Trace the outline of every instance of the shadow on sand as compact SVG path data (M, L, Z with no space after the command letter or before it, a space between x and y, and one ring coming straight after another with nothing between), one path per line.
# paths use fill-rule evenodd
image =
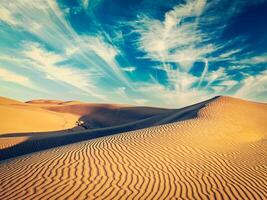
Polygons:
M116 134L150 127L165 124L186 120L191 119L196 117L199 110L204 107L210 102L214 100L219 97L213 97L215 98L183 108L179 109L168 109L160 114L156 115L129 123L121 125L111 127L94 129L90 129L82 131L62 133L58 132L50 132L42 133L37 135L32 133L27 133L9 134L1 135L0 138L9 137L27 136L31 137L27 140L14 146L4 149L0 150L0 161L1 161L31 153L56 147L92 139L102 137ZM83 117L80 118L83 120Z

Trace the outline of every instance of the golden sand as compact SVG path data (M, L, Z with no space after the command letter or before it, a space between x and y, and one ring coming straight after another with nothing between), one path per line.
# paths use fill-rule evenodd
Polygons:
M2 97L0 97L0 135L6 134L25 133L32 133L37 134L40 132L50 131L65 130L70 129L76 126L76 122L80 116L72 114L52 111L43 108L40 106L48 106L53 102L38 102L40 105L37 106ZM13 146L29 139L29 137L12 137L0 138L0 149L9 148L7 147Z
M64 146L20 157L0 163L0 199L267 199L267 122L267 104L254 103L227 97L220 97L201 110L195 119L129 132Z
M78 120L79 116L71 114L56 112L51 111L43 109L39 107L35 107L28 104L1 97L0 100L0 120L1 124L0 129L0 134L12 133L33 132L51 131L69 129L67 128L72 128L75 126L75 122Z
M42 99L29 101L25 103L3 97L0 97L0 135L5 136L0 138L0 149L4 149L15 145L30 139L33 139L29 135L36 137L40 136L45 137L45 134L49 132L53 134L73 133L75 131L84 130L85 128L81 126L77 126L77 121L80 120L87 123L89 129L108 127L116 126L133 122L146 118L152 115L159 114L161 110L165 111L167 109L157 109L151 108L143 109L127 105L109 104L103 104L87 103L76 101L71 101L49 100ZM21 137L20 133L30 133L22 136Z

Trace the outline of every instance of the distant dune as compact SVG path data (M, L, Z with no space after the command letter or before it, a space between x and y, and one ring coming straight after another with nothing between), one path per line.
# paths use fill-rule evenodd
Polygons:
M2 97L0 100L0 111L1 115L0 119L3 125L0 128L0 149L4 149L24 142L22 146L18 146L19 150L13 150L21 154L28 153L47 148L71 143L102 136L149 127L155 125L164 124L186 119L196 116L198 110L204 106L205 102L181 109L169 109L146 107L138 107L126 105L112 104L103 104L87 103L76 101L44 100L43 99L28 101L24 103ZM88 133L77 136L77 131L90 130ZM35 145L37 149L32 148L32 141L38 141L38 145ZM59 139L56 142L48 139L55 136ZM39 137L47 139L42 142ZM66 138L65 132L69 136ZM78 121L83 123L77 124Z
M103 137L89 140L82 140L72 144L60 146L41 151L0 162L0 199L267 199L267 111L267 104L250 102L229 97L219 97L212 100L182 109L172 110L147 110L146 116L151 112L158 113L142 120L137 120L135 126L143 127L145 123L151 127L138 130L126 132L121 131L134 126L127 124L117 129L122 132L115 135L108 136L113 127L106 127L94 132L88 130L72 133L65 133L59 137L52 137L44 133L44 137L36 138L30 144L33 149L35 145L45 145L47 141L62 144L58 141L66 139L75 142L75 138L81 138L96 133ZM62 113L75 114L80 111L73 111L68 107L62 107ZM16 153L16 149L11 148L9 153ZM3 156L8 151L0 151ZM48 109L55 111L55 106ZM21 147L28 148L27 144ZM109 134L103 135L105 131ZM104 118L108 119L108 115Z
M84 122L84 128L89 129L102 128L125 124L160 114L164 112L169 112L170 110L166 109L139 107L132 107L124 105L106 104L101 104L87 103L75 101L45 100L42 99L38 100L26 101L25 103L3 97L0 97L0 112L1 114L0 119L2 123L0 130L0 134L13 133L34 132L39 133L39 132L64 130L69 131L69 129L77 127L76 121L80 120Z
M0 97L0 101L1 105L9 105L18 104L22 104L24 103L16 100L15 100L3 97Z
M28 104L6 98L0 97L0 120L1 124L0 129L0 135L6 133L32 132L50 131L61 130L72 128L76 126L75 122L80 118L78 116L71 114L54 112L44 109L41 107L35 107Z
M9 113L9 120L5 119L4 123L7 130L14 130L10 133L3 133L0 136L0 149L2 149L0 160L6 159L33 152L86 140L110 135L123 132L159 125L190 119L197 116L198 111L213 99L180 109L169 109L146 107L136 107L123 105L107 104L100 104L76 102L67 102L51 100L35 100L24 103L20 108L24 108L24 112L19 116L16 115L20 110L17 105L14 112ZM31 124L31 120L41 120L38 122L47 128L53 128L49 123L49 121L53 120L54 124L62 124L60 120L65 120L67 115L76 116L73 118L67 118L73 127L66 129L62 126L60 130L55 129L48 132L41 131L41 125L39 129L36 123ZM36 110L37 108L41 114L51 113L59 117L59 119L53 118L49 116L41 118L36 115L28 115L28 111ZM12 122L11 118L21 122L15 125ZM32 132L22 132L27 128L31 128ZM14 108L13 104L11 105L6 105L7 108ZM83 122L82 124L77 125L76 121ZM14 129L19 131L15 132Z
M35 104L39 105L39 104L43 105L41 104L45 105L49 105L51 104L53 105L57 105L63 103L64 103L64 101L56 100L49 100L40 99L36 100L26 101L25 103L31 104Z

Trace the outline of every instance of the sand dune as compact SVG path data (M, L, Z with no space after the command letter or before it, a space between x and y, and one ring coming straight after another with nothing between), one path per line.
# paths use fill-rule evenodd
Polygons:
M44 106L42 108L56 112L64 113L68 113L80 116L80 120L84 121L87 128L90 129L109 127L125 124L154 116L163 114L167 114L171 112L176 111L176 109L171 110L171 109L154 108L146 107L138 107L126 105L110 104L106 104L84 103L76 101L69 101L67 102L63 102L55 105L47 104Z
M199 109L204 106L205 101L192 107L180 109L167 109L147 107L136 107L127 105L111 104L105 104L85 103L77 101L43 100L45 99L34 100L25 102L25 103L5 98L0 98L0 103L1 123L3 124L0 128L0 149L7 148L23 143L22 145L18 146L19 150L11 149L22 154L29 151L33 152L40 149L35 149L31 148L32 144L32 140L39 140L39 137L53 136L59 136L60 143L49 140L51 144L46 141L42 141L42 144L38 143L37 148L45 149L52 145L61 145L83 140L116 133L134 130L151 126L168 123L194 117ZM110 130L101 130L90 132L88 136L77 136L76 132L87 129L90 130L100 129L103 128L110 128ZM67 140L62 133L70 133L74 135ZM77 125L76 121L82 121L84 124Z
M23 104L25 103L15 100L4 97L0 97L0 104L3 105L8 105L19 104Z
M5 143L0 150L1 155L0 160L2 160L42 150L73 143L105 136L113 135L113 134L140 129L153 126L176 122L196 117L199 110L205 106L205 105L214 100L214 98L209 100L179 109L163 109L147 107L124 107L116 108L119 106L98 104L80 104L77 106L59 106L54 107L46 106L46 109L60 109L55 112L62 112L75 113L83 116L79 118L86 122L86 127L79 131L73 128L68 131L39 132L37 133L18 133L4 134L0 135L0 143L4 139ZM19 141L26 136L28 139L16 144L14 141ZM88 124L93 126L91 128ZM9 147L4 149L3 147Z
M75 127L77 120L81 120L85 122L88 129L102 128L125 124L147 118L164 113L168 114L171 110L167 109L140 107L136 107L124 105L108 104L103 104L85 103L77 101L44 100L43 99L28 101L24 103L3 97L0 97L0 112L1 116L0 120L2 124L0 128L0 134L27 132L36 132L53 131L70 129Z
M1 135L6 134L27 133L38 134L45 131L49 131L68 130L76 127L76 122L81 116L67 113L63 113L51 111L47 109L43 109L42 106L51 105L52 101L41 102L39 101L37 106L33 106L29 104L6 98L0 96L0 149L5 149L26 141L30 138L28 136L8 137L2 138ZM43 104L41 107L39 104Z
M65 113L60 113L51 111L37 107L31 106L25 103L1 97L0 100L0 120L1 124L0 129L0 134L10 133L27 132L34 132L49 131L62 130L72 128L76 126L75 122L81 117L76 115Z
M267 199L267 126L266 122L267 116L267 105L249 102L228 97L219 97L200 110L197 118L114 135L54 148L5 161L0 162L0 199Z
M57 105L63 103L64 103L64 101L58 100L49 100L40 99L36 100L26 101L25 103L29 104L33 104L34 106L34 104L38 105L42 104L40 105L52 105L50 104L55 105Z
M39 135L50 131L51 133L56 130L55 134L60 133L57 131L66 132L71 132L80 130L89 129L109 127L128 123L149 117L159 113L152 110L168 110L166 109L156 109L152 108L147 111L144 109L132 107L128 107L125 111L120 109L124 107L123 105L103 104L99 104L85 103L77 101L43 100L45 99L34 100L25 102L25 103L3 97L0 97L0 120L1 124L0 129L0 135L7 134L13 137L0 138L0 149L10 147L30 139L29 135ZM77 120L81 120L85 122L85 126L77 126ZM27 133L27 136L23 135L16 135L19 133ZM110 120L111 117L114 120Z

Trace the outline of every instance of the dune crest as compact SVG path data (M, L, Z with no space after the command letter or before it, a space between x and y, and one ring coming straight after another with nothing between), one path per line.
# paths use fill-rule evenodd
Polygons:
M56 104L56 105L59 104L64 103L64 101L58 100L51 100L40 99L36 100L27 101L24 103L31 104L44 104L46 105L53 104L51 105Z
M2 156L0 160L2 160L37 151L82 141L99 137L108 136L113 134L145 128L158 125L166 124L193 118L197 116L197 112L216 97L211 99L179 109L170 109L147 107L129 107L125 105L110 104L81 103L68 105L62 104L35 104L32 106L27 103L26 107L22 107L27 111L26 113L32 109L43 109L44 113L49 111L64 117L65 114L71 114L79 117L75 124L76 126L70 129L64 130L45 132L19 133L2 134L0 137L0 144L2 139L5 139L6 144L1 147L15 147L1 150ZM17 129L26 125L25 120L27 116L21 117L23 124L16 124L20 127L13 127L12 124L6 124L12 128L17 128ZM16 145L15 141L21 141L21 137L27 137L27 140ZM53 119L55 124L61 121ZM45 117L42 121L44 125L46 122ZM74 121L70 121L70 123L74 124ZM6 139L10 137L10 142ZM39 127L32 127L37 129Z
M179 128L182 130L187 129L184 131L195 133L192 138L188 138L189 134L185 139L184 137L184 142L188 144L198 145L199 144L206 147L223 148L229 147L235 144L241 144L258 141L265 140L267 135L267 126L266 122L267 116L267 104L252 102L247 101L230 97L220 97L199 111L198 116L191 125L187 125L187 123L191 123L191 121L185 121Z
M1 97L0 95L0 104L2 105L6 105L19 104L23 104L25 103L16 100L4 97Z
M0 162L0 199L7 199L149 199L266 199L267 195L267 146L266 133L267 104L254 103L227 97L221 97L211 102L198 112L198 117L184 121L162 125L82 142L50 149L10 160ZM257 139L253 139L254 133Z

